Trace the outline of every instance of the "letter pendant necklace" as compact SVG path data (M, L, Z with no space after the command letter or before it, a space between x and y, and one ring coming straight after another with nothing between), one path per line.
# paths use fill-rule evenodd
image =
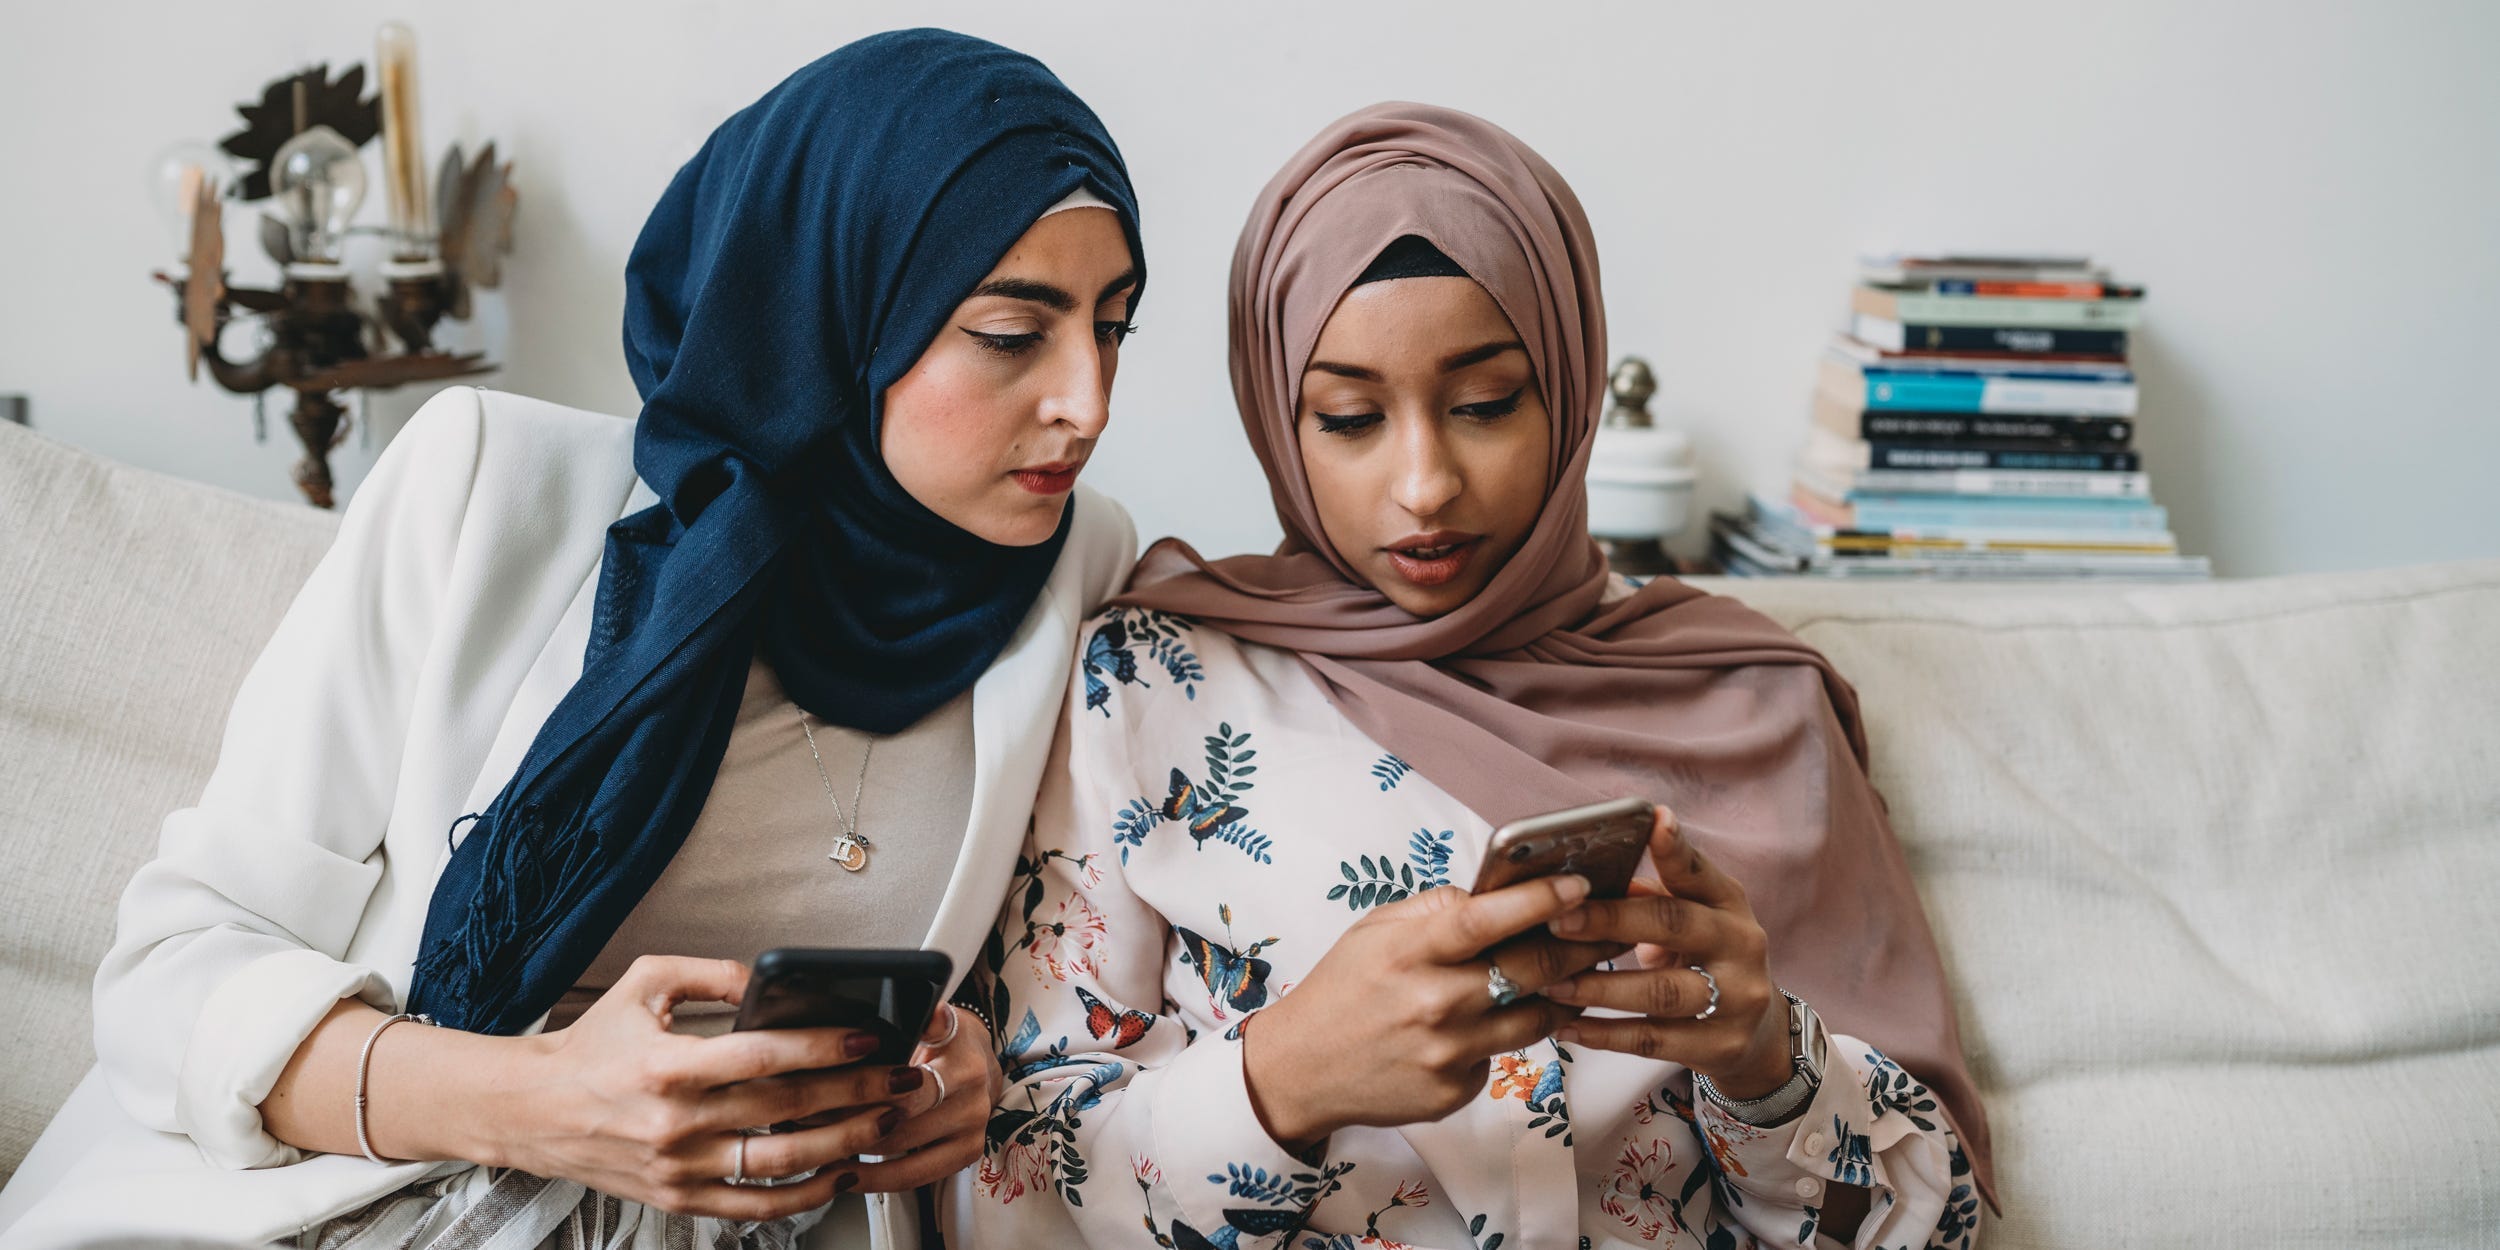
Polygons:
M857 873L866 866L873 844L858 831L857 817L864 792L864 780L876 741L872 736L863 755L852 803L847 812L836 796L804 711L800 709L798 718L828 798L843 829L833 842L828 857L847 871Z

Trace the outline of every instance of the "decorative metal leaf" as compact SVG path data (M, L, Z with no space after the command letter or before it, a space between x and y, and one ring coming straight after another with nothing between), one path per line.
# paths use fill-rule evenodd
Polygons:
M271 195L268 164L279 148L301 130L317 125L327 125L359 147L377 135L380 125L379 96L363 98L364 70L361 65L350 65L336 81L329 80L327 64L317 64L302 72L268 83L258 104L237 105L246 128L222 139L219 145L228 153L254 165L239 183L238 198L249 202ZM304 108L300 127L296 108L297 84L303 84Z
M457 147L447 156L440 185L439 250L450 295L448 314L462 320L470 315L469 291L472 287L492 289L500 284L500 258L512 249L512 223L517 210L517 192L509 184L511 165L497 165L495 145L490 140L473 162L463 167Z
M259 234L263 248L273 261L282 267L290 263L295 259L292 249L291 232L287 224L276 215L264 213L260 219Z
M387 357L372 357L347 361L321 373L290 383L295 389L304 391L360 388L382 389L410 382L475 375L490 372L496 366L486 363L481 353L459 354L427 353Z
M187 333L187 367L189 380L196 381L200 357L204 348L214 341L219 329L219 311L224 295L222 213L216 194L203 179L196 192L192 215L192 238L188 256L189 272L184 288L184 323Z

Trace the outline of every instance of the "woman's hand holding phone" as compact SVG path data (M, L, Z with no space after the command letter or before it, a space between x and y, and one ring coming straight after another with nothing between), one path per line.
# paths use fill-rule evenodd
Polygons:
M1767 939L1740 885L1686 840L1673 814L1661 808L1655 818L1649 847L1660 881L1636 880L1625 899L1594 899L1553 919L1548 931L1573 941L1633 944L1640 968L1586 973L1546 986L1543 993L1557 1003L1631 1011L1632 1018L1582 1016L1556 1035L1561 1040L1677 1063L1708 1076L1727 1097L1743 1100L1768 1095L1792 1076L1787 1006L1769 973ZM1715 979L1718 1008L1697 1020L1710 1006Z
M975 1015L941 1003L915 1054L913 1071L932 1070L939 1079L923 1085L900 1102L905 1118L890 1132L861 1152L879 1158L850 1167L864 1192L901 1192L931 1183L972 1165L982 1154L987 1120L1006 1084L988 1031Z
M675 1008L687 1002L739 1002L750 972L736 961L645 956L567 1028L529 1038L530 1055L513 1080L504 1137L482 1162L580 1182L590 1188L668 1211L744 1220L770 1219L812 1210L866 1181L872 1170L901 1164L834 1166L894 1145L913 1106L928 1100L925 1072L913 1067L863 1066L859 1061L878 1044L869 1032L839 1028L768 1029L697 1038L668 1031ZM777 1187L731 1185L729 1178L741 1171L749 1179L815 1175ZM792 1132L749 1137L750 1127L803 1120ZM951 1054L943 1072L952 1091L965 1061Z
M1536 930L1585 901L1590 883L1575 874L1536 879L1477 895L1449 886L1374 909L1345 932L1294 990L1255 1015L1243 1029L1243 1061L1253 1107L1273 1138L1297 1153L1350 1124L1392 1126L1440 1119L1483 1092L1492 1056L1532 1044L1578 1014L1578 1009L1531 996L1500 1007L1489 992L1488 960L1527 995L1623 952L1620 944L1556 939Z

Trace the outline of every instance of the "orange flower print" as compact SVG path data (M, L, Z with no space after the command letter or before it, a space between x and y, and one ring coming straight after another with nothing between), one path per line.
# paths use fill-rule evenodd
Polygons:
M1052 980L1064 983L1073 977L1098 975L1101 969L1098 953L1107 941L1107 926L1101 913L1077 893L1063 899L1050 922L1032 924L1030 953L1039 970Z
M1516 1098L1524 1102L1529 1099L1539 1080L1541 1069L1533 1065L1521 1053L1497 1056L1487 1096L1492 1100Z
M1718 1126L1710 1125L1705 1131L1709 1148L1719 1167L1723 1170L1737 1176L1749 1175L1739 1159L1733 1147Z
M1670 1202L1674 1189L1674 1162L1671 1147L1665 1140L1653 1140L1646 1151L1628 1142L1605 1183L1600 1198L1601 1210L1618 1220L1626 1230L1643 1241L1656 1241L1665 1230L1683 1231Z

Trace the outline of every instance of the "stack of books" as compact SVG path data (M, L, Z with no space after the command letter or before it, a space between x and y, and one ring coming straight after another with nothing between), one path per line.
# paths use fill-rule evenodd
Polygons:
M1809 434L1786 495L1756 493L1744 513L1713 516L1714 555L1731 574L1761 576L2200 579L2210 575L2208 560L2181 555L2133 442L2139 391L2127 358L2129 336L2140 323L2144 294L2083 257L1891 256L1865 261L1848 323L1822 363Z

